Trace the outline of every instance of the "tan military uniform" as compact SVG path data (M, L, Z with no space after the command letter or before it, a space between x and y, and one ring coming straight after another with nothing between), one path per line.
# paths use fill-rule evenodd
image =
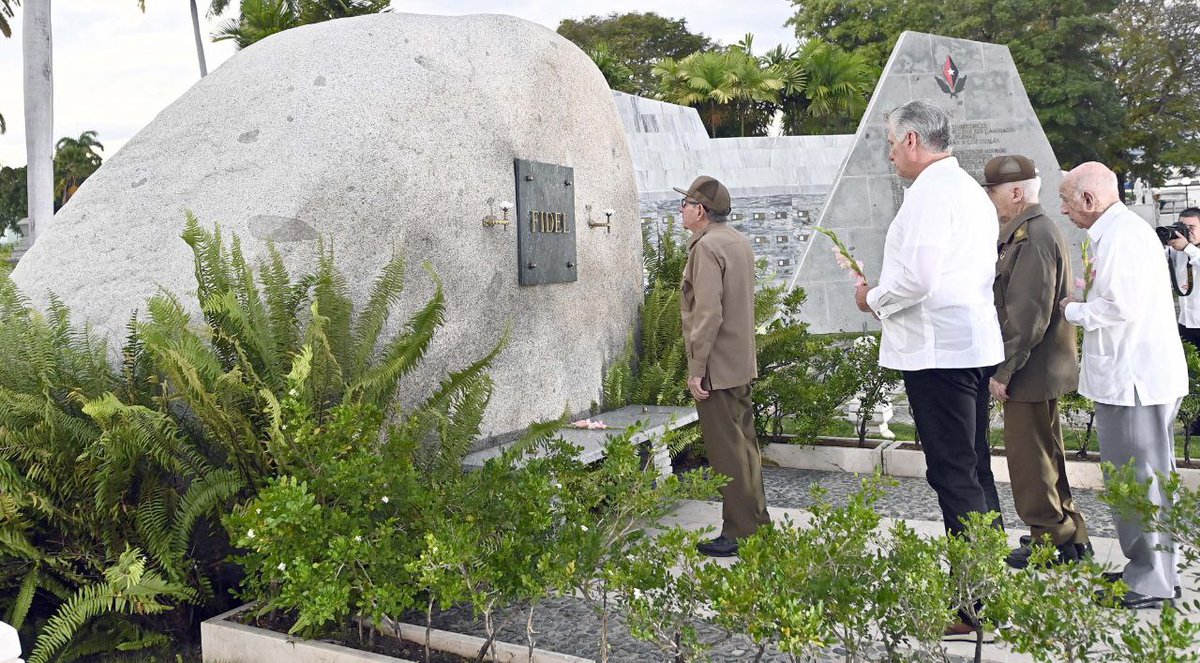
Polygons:
M754 254L746 238L725 223L710 223L705 228L695 233L688 245L689 254L681 286L682 329L688 361L689 376L703 378L702 386L710 392L708 399L696 401L706 453L713 470L732 479L723 488L723 536L736 540L753 534L759 526L769 522L762 479L760 454L754 430L750 383L757 375L754 333Z
M1089 540L1082 515L1075 509L1066 475L1065 456L1058 411L1058 398L1077 387L1078 363L1074 328L1064 320L1057 302L1071 294L1073 286L1069 256L1061 233L1039 205L1033 205L1001 227L994 294L1005 346L1005 358L993 378L1007 385L1009 399L1004 406L1005 445L1017 513L1029 526L1035 539L1048 533L1057 546L1068 542L1083 543Z

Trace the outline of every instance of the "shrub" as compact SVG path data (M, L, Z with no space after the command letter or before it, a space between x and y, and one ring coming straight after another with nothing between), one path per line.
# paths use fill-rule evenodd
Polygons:
M373 287L369 302L355 315L331 254L322 248L315 270L293 282L274 247L256 274L244 259L237 237L226 247L218 230L207 233L189 213L183 238L193 250L201 325L195 324L178 297L165 292L148 301L145 319L133 319L118 369L109 368L105 345L86 330L73 327L65 306L53 299L45 315L33 311L5 273L0 278L0 563L0 605L9 621L30 631L49 615L30 660L42 661L57 651L102 651L151 643L151 631L181 634L191 626L191 613L163 609L156 617L128 614L112 602L105 611L75 609L106 590L109 569L134 567L128 553L145 566L144 578L162 578L163 607L189 602L206 611L219 609L233 574L222 566L229 548L214 518L279 471L289 471L312 460L295 453L295 436L283 428L285 401L310 413L315 428L324 425L346 401L385 418L391 415L396 384L417 365L441 321L444 305L440 288L397 337L381 340L383 326L403 284L403 262L393 258ZM407 420L410 438L468 447L482 392L486 392L485 360L459 372Z

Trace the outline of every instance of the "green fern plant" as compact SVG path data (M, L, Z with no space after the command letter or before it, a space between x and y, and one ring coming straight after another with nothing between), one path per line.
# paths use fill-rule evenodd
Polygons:
M191 307L171 293L156 294L130 322L118 366L110 365L107 344L71 322L67 308L53 298L43 314L35 310L10 280L7 262L0 266L0 615L28 633L41 624L45 659L64 660L86 653L155 646L163 628L185 629L187 620L221 607L230 581L221 571L230 546L213 522L275 475L304 465L292 431L285 430L285 405L290 399L309 408L318 429L345 403L377 410L386 418L396 416L394 395L399 382L419 364L444 316L445 303L440 281L433 296L396 335L384 338L388 316L403 287L404 264L397 258L384 267L364 308L355 312L331 251L321 245L314 270L293 280L273 245L257 270L251 268L236 237L224 243L219 228L205 231L190 213L182 237L193 250L198 302ZM424 404L401 419L410 438L422 440L430 467L448 468L474 441L491 386L485 371L503 341L483 360L450 375ZM200 611L144 611L148 603L124 603L106 598L113 564L133 573L126 551L137 549L145 584L173 596L168 606L189 602ZM141 612L135 623L126 619L128 607Z
M29 663L45 663L51 660L55 653L70 643L73 636L89 621L99 616L115 614L126 615L149 615L158 614L171 609L171 605L163 600L192 600L196 596L191 589L168 581L147 567L147 561L140 550L127 548L112 566L105 570L103 580L80 588L49 620L35 642Z

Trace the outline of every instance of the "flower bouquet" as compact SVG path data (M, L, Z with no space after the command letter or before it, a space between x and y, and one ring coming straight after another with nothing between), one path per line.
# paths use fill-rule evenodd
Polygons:
M1081 247L1084 276L1075 280L1076 288L1082 292L1081 301L1086 301L1095 279L1096 272L1094 264L1095 262L1095 256L1091 250L1091 243L1090 238L1085 238Z
M834 246L830 248L834 254L837 263L839 267L850 272L854 275L857 285L867 285L867 281L863 268L863 264L854 258L847 247L837 236L832 230L821 227L816 227L815 229L830 239Z

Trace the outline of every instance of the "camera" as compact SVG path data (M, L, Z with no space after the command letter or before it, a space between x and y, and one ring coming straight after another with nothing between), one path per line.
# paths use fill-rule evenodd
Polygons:
M1165 246L1172 240L1176 239L1176 233L1183 238L1189 243L1191 243L1190 229L1187 225L1181 222L1177 222L1169 225L1155 227L1155 231L1161 243Z

